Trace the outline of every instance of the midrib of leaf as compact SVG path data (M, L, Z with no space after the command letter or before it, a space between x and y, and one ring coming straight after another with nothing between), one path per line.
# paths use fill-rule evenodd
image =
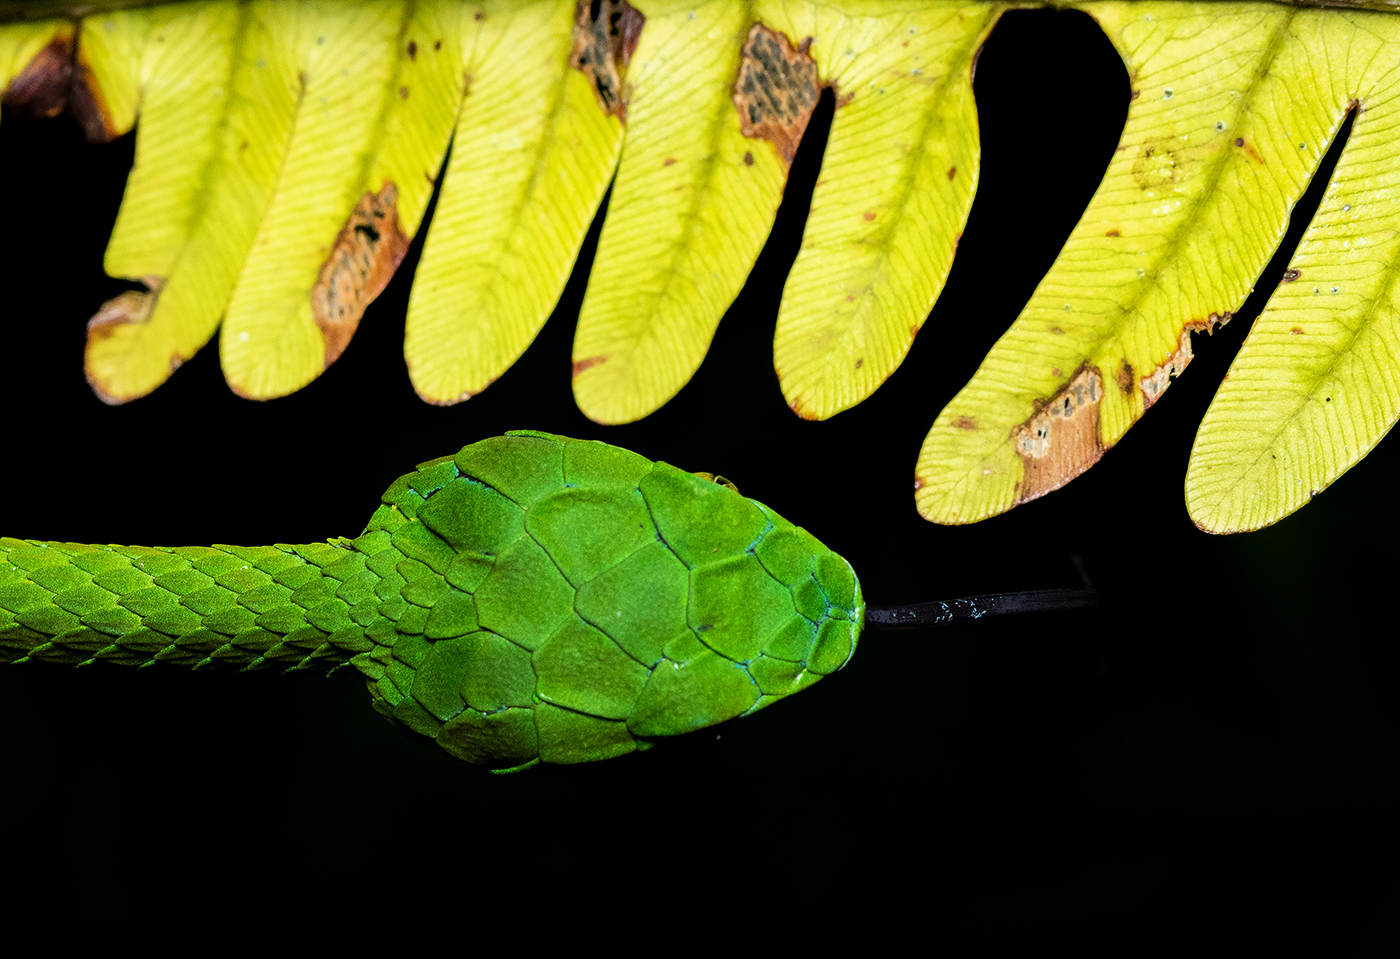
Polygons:
M994 26L1002 10L987 4L985 20L940 60L944 69L923 101L913 147L903 161L894 193L874 197L870 205L890 220L876 229L877 242L859 241L861 259L870 256L869 264L840 275L845 290L859 289L855 309L846 315L821 305L820 289L828 283L832 256L827 249L809 259L805 243L786 285L775 338L775 362L786 401L801 417L821 420L859 403L879 387L907 354L917 328L923 324L946 279L957 237L968 216L978 177L975 105L971 117L972 131L954 130L954 136L969 134L973 142L970 159L955 166L968 185L961 210L950 210L944 222L927 225L930 234L913 253L946 246L950 248L944 263L935 263L937 274L919 261L912 277L891 277L889 266L898 245L915 243L901 229L911 218L909 201L917 187L943 200L935 188L942 171L924 170L927 162L946 141L930 136L943 122L947 95L963 78L973 52ZM837 111L814 201L807 228L836 233L838 220L821 217L822 202L834 159L848 160L841 173L867 158L832 149L841 145L841 111ZM822 49L828 38L819 36L814 43L818 62L837 69L836 48ZM913 13L889 27L890 39L919 18ZM922 282L931 287L910 310L902 309ZM836 79L838 94L848 92L858 99L873 95L867 90L844 90ZM945 7L964 9L966 4L924 5L918 14ZM831 206L842 213L840 198L831 197ZM920 180L920 173L930 173L934 186ZM851 359L859 353L859 365L852 370ZM948 29L946 20L931 29ZM882 292L895 302L881 303Z
M702 165L704 174L699 178L702 187L694 192L685 214L680 218L683 224L679 238L671 247L677 251L686 251L694 246L695 229L700 211L704 207L708 189L713 182L720 157L718 147L724 131L723 122L711 122L708 128L710 152ZM658 304L668 302L678 273L672 269L663 273L663 285L651 299ZM655 336L653 324L649 323L637 330L636 335L624 336L622 340L635 350L639 344ZM653 315L661 310L652 310Z
M683 225L678 239L670 246L677 254L694 249L695 229L699 219L699 214L705 203L707 187L713 183L719 160L718 146L724 130L720 124L712 123L709 128L709 142L711 149L708 159L702 163L703 174L699 179L702 184L701 189L694 192L684 214L679 218ZM675 282L680 274L672 269L664 271L662 287L649 298L659 305L670 301ZM647 323L631 335L624 334L621 340L635 351L641 343L653 339L656 333L653 323ZM657 307L650 312L653 317L662 311Z

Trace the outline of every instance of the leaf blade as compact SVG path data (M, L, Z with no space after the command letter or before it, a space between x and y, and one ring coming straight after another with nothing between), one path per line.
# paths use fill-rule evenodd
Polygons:
M302 6L257 0L245 5L233 5L239 14L239 33L216 38L230 46L230 77L207 171L195 199L195 217L177 251L164 247L153 257L170 259L169 275L160 278L158 293L136 304L112 302L89 323L84 365L90 383L104 402L121 403L143 396L160 385L214 335L274 187L295 113L298 66L292 53L303 12ZM179 132L169 125L178 118L171 113L162 125L144 124L138 139L178 138ZM123 203L139 203L129 192ZM153 170L152 188L162 177Z
M731 93L743 46L753 20L752 3L712 0L691 10L674 4L643 8L648 18L632 61L628 127L607 217L579 319L573 350L575 399L583 413L599 423L628 423L650 414L675 395L699 367L722 315L739 291L773 225L787 165L772 147L744 137Z
M1400 58L1400 30L1389 17L1355 16L1352 30L1329 29L1327 48L1332 59L1345 65L1332 89L1360 97L1353 128L1318 209L1291 260L1285 278L1269 299L1204 417L1193 446L1185 484L1187 510L1200 528L1216 534L1252 530L1274 523L1308 502L1368 453L1400 418L1400 328L1396 321L1400 295L1400 242L1393 225L1400 216L1400 177L1394 170L1395 131L1400 117L1400 82L1381 66Z
M865 17L844 16L812 4L813 18L793 31L813 37L813 53L839 98L799 254L785 286L775 334L774 359L786 402L805 419L826 419L871 395L903 360L943 286L975 193L979 163L976 109L971 90L971 66L977 49L1002 10L995 5L937 2L918 5L870 7Z
M1320 160L1319 141L1345 107L1321 107L1326 98L1311 87L1293 92L1283 77L1306 75L1319 53L1318 25L1333 22L1328 14L1249 4L1087 4L1126 59L1135 90L1122 140L1096 195L1029 304L988 356L973 379L940 414L921 451L916 472L916 503L924 517L942 523L974 522L1050 492L1091 466L1139 419L1192 358L1190 333L1223 323L1240 307L1286 230L1287 216Z
M574 2L549 0L528 5L508 5L485 18L491 32L468 70L474 78L456 130L456 141L410 301L404 350L415 389L428 403L456 403L484 390L526 350L555 306L615 166L623 132L618 118L604 114L586 77L567 63L574 43Z

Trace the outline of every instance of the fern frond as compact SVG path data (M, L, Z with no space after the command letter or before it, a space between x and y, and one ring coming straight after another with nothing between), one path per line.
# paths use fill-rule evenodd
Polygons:
M824 90L837 104L806 231L780 306L773 354L784 399L802 417L824 420L864 400L899 366L943 286L975 192L980 157L971 77L979 47L1007 6L988 0L711 0L295 2L207 0L164 4L103 3L80 20L31 18L68 12L62 4L28 3L0 32L0 82L17 113L48 116L68 104L93 140L136 129L136 160L105 263L109 273L146 284L105 304L90 321L85 370L99 396L116 404L150 393L221 328L220 357L231 389L261 400L300 390L337 359L418 232L435 186L441 192L409 308L405 350L414 387L429 403L456 403L482 391L522 354L552 311L610 180L613 193L574 341L574 392L580 408L598 423L629 423L658 409L690 380L765 243L808 120ZM1193 358L1192 333L1211 331L1238 312L1284 236L1290 214L1350 113L1354 123L1324 205L1201 427L1187 481L1188 508L1204 530L1257 529L1291 512L1357 462L1400 417L1396 221L1390 177L1400 25L1390 0L1335 4L1121 0L1071 4L1094 17L1123 58L1134 91L1120 145L1090 206L1025 309L933 425L915 469L918 510L937 523L973 522L1046 494L1090 467L1153 405Z

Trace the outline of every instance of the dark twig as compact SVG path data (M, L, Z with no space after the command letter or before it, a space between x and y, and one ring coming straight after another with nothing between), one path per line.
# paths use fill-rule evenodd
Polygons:
M1098 591L1091 588L1044 590L999 594L888 607L867 607L865 624L870 628L887 629L911 629L938 626L960 621L980 619L984 616L1068 611L1094 609L1100 604Z

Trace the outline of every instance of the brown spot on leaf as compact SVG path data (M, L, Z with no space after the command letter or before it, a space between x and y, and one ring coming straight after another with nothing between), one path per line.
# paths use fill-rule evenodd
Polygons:
M1104 450L1100 436L1100 401L1102 397L1102 378L1098 370L1086 362L1060 391L1045 401L1038 401L1037 410L1029 419L1012 430L1011 437L1023 462L1024 474L1018 492L1017 503L1023 503L1057 489L1090 467L1102 457Z
M146 276L142 278L147 290L126 291L105 302L87 324L86 349L90 354L93 345L113 335L120 326L148 323L165 281L164 277ZM136 397L114 393L112 385L99 377L91 362L85 364L86 377L93 391L105 404L118 405ZM172 372L182 364L184 358L176 354L171 357L170 364Z
M442 43L441 39L437 39L434 44L434 51L440 51L441 49Z
M951 181L955 178L957 170L956 166L951 166L947 172L947 178Z
M607 361L609 357L605 355L600 355L573 361L572 367L572 376L576 377L586 370Z
M410 40L405 49L410 60L416 60L417 49L417 45L415 41Z
M975 418L967 415L961 415L955 422L956 428L964 430L974 430L979 427Z
M1116 376L1116 380L1122 392L1126 395L1131 395L1134 388L1134 371L1132 366L1125 357L1121 362L1119 371Z
M1140 95L1140 90L1133 90L1131 93L1130 100L1136 100Z
M1289 268L1283 273L1281 282L1293 282L1300 278L1302 274L1300 270L1295 268Z
M863 358L857 358L855 365L855 369L860 369L863 365L864 361Z
M410 92L409 88L406 86L400 86L398 92L401 99L408 99Z
M925 486L925 480L921 477L916 475L914 482L914 489L916 493Z
M578 0L575 13L574 44L569 63L588 78L604 112L618 117L625 122L627 93L624 87L626 70L645 22L645 16L625 0Z
M1259 153L1242 137L1237 137L1234 142L1236 146L1243 149L1249 156L1253 160L1257 163L1262 165L1266 162Z
M759 23L752 26L743 49L740 70L734 88L733 101L741 119L741 131L745 137L770 140L785 164L790 165L821 93L816 64L808 52L810 39L795 49L786 36Z
M1057 378L1063 375L1062 370L1058 367L1053 367L1051 371L1051 375Z
M1105 236L1108 237L1121 237L1121 232L1117 229L1114 229L1106 231Z
M1057 326L1052 326L1049 331L1053 334L1058 335L1063 335L1065 331L1061 327Z
M868 222L873 221L878 217L876 213L867 211L863 215L863 219Z
M663 160L663 167L668 167L675 164L677 162L676 158L668 157Z
M1300 327L1295 326L1289 330L1291 335L1304 335L1304 330Z
M744 158L744 162L746 166L751 166L755 163L753 155L751 151L745 151Z
M327 367L338 358L354 334L366 308L385 288L408 249L409 238L401 232L397 212L397 187L387 179L378 194L366 192L356 205L339 234L311 292L312 315L325 340L324 362Z
M54 117L67 108L79 125L89 143L107 143L119 135L91 71L76 44L72 34L66 33L55 37L35 55L4 91L3 100L18 116L28 119Z

